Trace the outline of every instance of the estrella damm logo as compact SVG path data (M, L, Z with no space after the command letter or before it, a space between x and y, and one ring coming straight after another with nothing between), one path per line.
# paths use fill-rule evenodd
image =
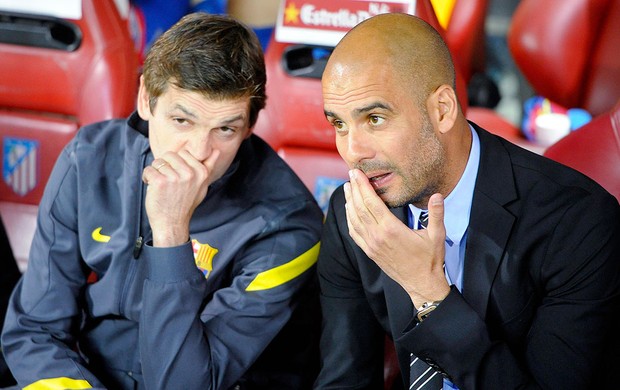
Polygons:
M205 243L206 244L201 243L195 239L192 239L192 246L196 265L202 272L207 280L213 268L213 259L219 250Z

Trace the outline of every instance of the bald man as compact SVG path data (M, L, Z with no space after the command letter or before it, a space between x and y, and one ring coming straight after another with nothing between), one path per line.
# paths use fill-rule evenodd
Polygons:
M465 120L455 92L455 71L448 49L437 31L418 18L403 14L387 14L371 18L352 29L334 49L322 79L325 115L334 128L338 151L350 168L350 180L333 194L328 211L318 263L324 319L321 346L323 367L314 387L322 389L382 389L384 334L394 340L405 389L507 389L520 388L574 389L609 388L610 373L618 364L620 296L620 208L616 199L590 179L566 167L522 149Z

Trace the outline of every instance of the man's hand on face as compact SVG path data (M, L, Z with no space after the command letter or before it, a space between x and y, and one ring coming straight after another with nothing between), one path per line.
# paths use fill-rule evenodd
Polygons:
M184 244L189 238L189 222L194 211L206 196L210 182L209 178L220 152L215 149L204 163L197 160L187 151L181 149L180 153L168 152L154 160L152 164L144 169L142 177L147 186L145 205L153 236L153 247L169 247Z
M344 184L347 221L350 235L360 248L390 277L402 286L409 294L416 308L425 302L444 299L450 290L446 280L443 268L444 263L446 230L443 222L444 214L443 196L435 193L428 201L429 219L427 230L412 230L394 216L376 193L366 177L359 169L350 170L350 182Z

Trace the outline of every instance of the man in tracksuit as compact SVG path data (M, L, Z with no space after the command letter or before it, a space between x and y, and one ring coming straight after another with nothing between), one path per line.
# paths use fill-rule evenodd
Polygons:
M303 389L311 385L316 368L315 349L320 319L314 282L322 213L302 183L270 147L250 132L265 101L265 69L260 44L252 31L226 16L195 14L185 17L155 43L146 60L140 82L136 112L127 120L114 120L83 127L59 157L41 201L37 228L26 272L12 296L1 341L10 368L20 386L29 389L72 389L95 388L124 389Z

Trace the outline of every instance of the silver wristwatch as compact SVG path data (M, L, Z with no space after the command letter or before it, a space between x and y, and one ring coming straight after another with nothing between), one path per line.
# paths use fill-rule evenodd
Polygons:
M425 319L429 316L431 312L437 308L442 301L443 300L438 301L426 302L421 305L417 310L416 318L418 323L422 322Z

